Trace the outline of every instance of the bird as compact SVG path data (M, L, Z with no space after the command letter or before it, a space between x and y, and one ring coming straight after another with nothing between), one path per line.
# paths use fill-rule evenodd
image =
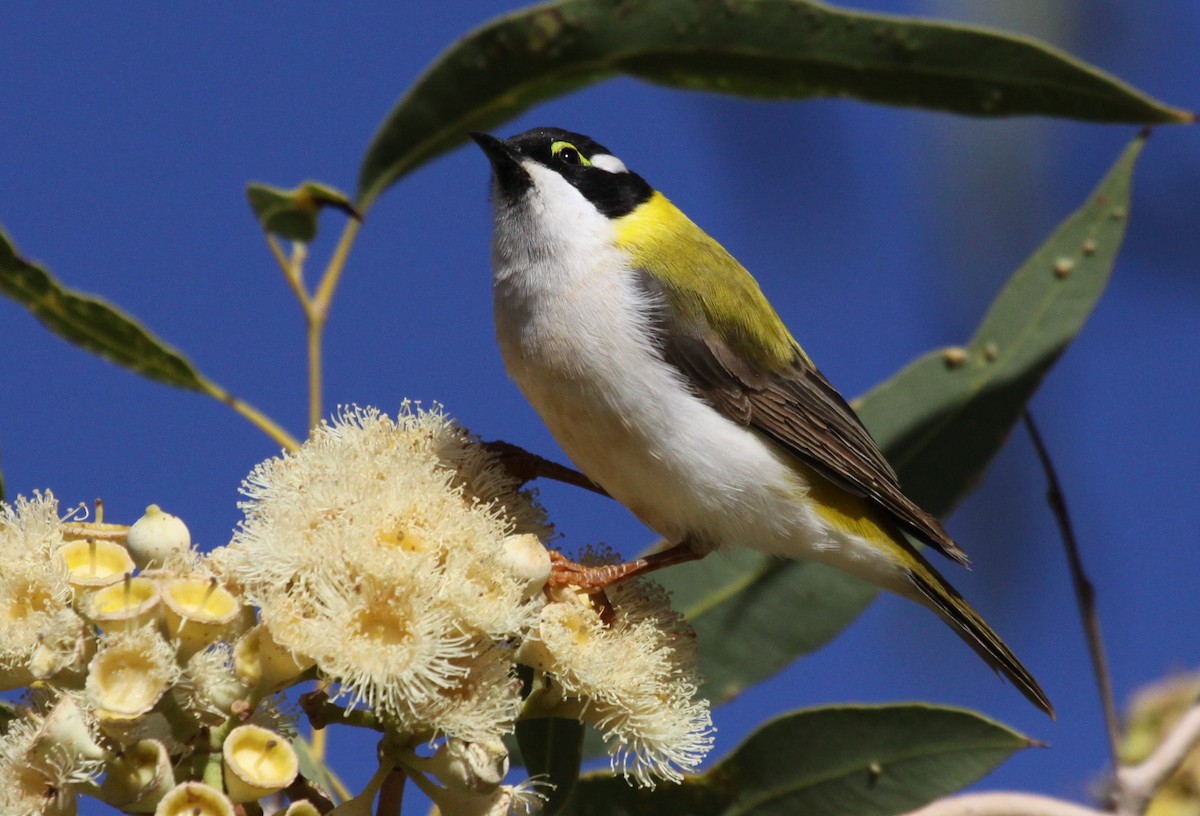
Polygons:
M593 589L738 545L785 558L811 560L832 566L931 609L992 667L1052 718L1053 708L1043 689L1007 645L909 540L909 536L965 567L968 557L937 520L905 495L896 474L859 417L798 344L749 272L728 251L612 152L587 135L541 126L505 140L479 131L470 134L491 163L493 308L497 341L506 370L580 472L673 546L625 564L587 568L557 557L564 581Z

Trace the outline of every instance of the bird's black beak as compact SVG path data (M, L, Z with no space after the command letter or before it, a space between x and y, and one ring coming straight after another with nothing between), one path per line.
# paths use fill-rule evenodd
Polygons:
M521 163L521 154L506 141L481 132L470 132L470 136L481 148L492 164L497 190L509 199L515 199L532 186L532 179Z

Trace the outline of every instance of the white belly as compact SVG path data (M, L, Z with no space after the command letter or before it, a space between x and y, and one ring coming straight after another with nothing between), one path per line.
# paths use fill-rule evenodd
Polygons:
M499 285L495 302L498 337L506 368L576 466L660 535L675 543L689 537L701 550L739 544L793 557L804 557L806 549L834 546L802 500L808 485L766 442L747 429L730 422L687 390L677 371L661 360L650 344L641 295L630 278L607 277L574 288L572 293L534 304L524 291L514 302Z

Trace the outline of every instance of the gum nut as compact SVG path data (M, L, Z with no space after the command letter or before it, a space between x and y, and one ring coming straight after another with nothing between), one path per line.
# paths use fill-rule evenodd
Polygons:
M189 657L223 636L242 610L237 598L213 579L198 577L182 577L166 581L161 588L168 635L178 642L177 648L183 658Z
M139 568L144 569L154 566L162 567L171 560L171 556L189 551L191 547L190 531L179 517L162 511L157 505L152 504L146 508L144 515L136 521L128 531L126 545L134 561Z
M260 624L252 629L236 642L234 649L234 667L239 679L266 692L271 692L285 687L315 664L315 660L306 656L297 654L277 642L267 625Z
M117 581L124 575L134 570L134 563L127 550L119 544L111 541L97 540L79 540L66 543L55 554L63 563L68 573L68 581L75 590L88 590L102 587Z
M152 813L160 801L176 784L169 754L165 745L158 740L139 740L126 748L107 765L104 780L101 786L101 798L109 804L129 813Z
M224 794L201 782L185 782L172 789L160 800L154 812L156 816L235 816L233 803Z
M86 760L102 760L110 755L95 740L93 733L75 699L68 694L59 699L44 720L33 741L32 754L41 757L68 756Z
M137 717L150 711L168 688L171 680L159 657L148 650L122 648L101 650L91 661L85 685L89 703L106 714L117 715L117 721L126 717Z
M232 730L226 738L222 747L226 787L232 800L236 803L254 801L274 793L288 786L295 780L299 769L298 758L289 741L276 732L254 725L243 725Z
M91 592L84 605L86 615L105 629L110 629L114 623L136 627L148 623L159 615L160 590L156 581L138 575Z
M551 574L551 562L549 554L536 535L520 534L506 537L502 543L502 554L499 560L509 572L525 584L525 595L528 597L542 590Z

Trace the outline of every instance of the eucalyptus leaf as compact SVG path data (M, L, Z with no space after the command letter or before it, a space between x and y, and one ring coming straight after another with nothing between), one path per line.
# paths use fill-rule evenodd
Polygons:
M539 776L554 786L547 791L541 812L547 816L559 813L566 804L579 777L582 760L584 726L579 720L552 717L519 720L516 725L516 737L519 745L522 762L530 777Z
M1144 133L1135 138L1091 195L1022 266L1005 284L967 346L931 351L862 397L856 409L894 465L908 494L928 511L944 516L969 492L1022 413L1042 379L1080 331L1109 282L1128 220L1132 171L1148 136Z
M944 515L977 484L1046 373L1078 333L1106 287L1126 227L1132 171L1146 138L1136 138L1086 201L1007 282L967 346L930 352L863 396L856 409L896 469L907 492L928 511ZM654 577L667 588L697 631L701 672L707 681L703 692L716 706L777 672L794 659L828 642L860 613L874 596L874 587L818 564L777 559L743 550L662 571Z
M686 778L682 784L639 790L611 772L586 774L580 780L565 812L577 816L633 816L637 814L686 813L696 816L765 816L799 814L810 816L888 816L907 812L976 782L1017 751L1038 744L1023 735L971 711L923 704L826 707L797 711L769 721L707 772Z
M1196 121L1193 114L1163 104L1096 68L1033 39L970 26L843 10L808 0L561 0L500 16L478 27L444 51L402 96L377 131L360 167L357 198L364 211L394 182L423 163L463 142L468 131L488 129L547 99L621 74L675 87L781 99L827 96L985 116L1039 114L1108 122L1163 123Z
M346 194L331 186L315 181L307 181L290 190L257 183L249 183L246 190L248 202L257 217L264 232L277 234L286 239L306 243L312 242L316 237L318 229L318 218L322 208L331 207L343 212L357 220L361 220L361 215Z
M28 261L19 255L6 233L0 230L0 291L27 309L51 331L71 343L151 379L179 387L211 394L217 389L201 375L187 358L158 338L136 320L100 298L64 286L42 267Z

